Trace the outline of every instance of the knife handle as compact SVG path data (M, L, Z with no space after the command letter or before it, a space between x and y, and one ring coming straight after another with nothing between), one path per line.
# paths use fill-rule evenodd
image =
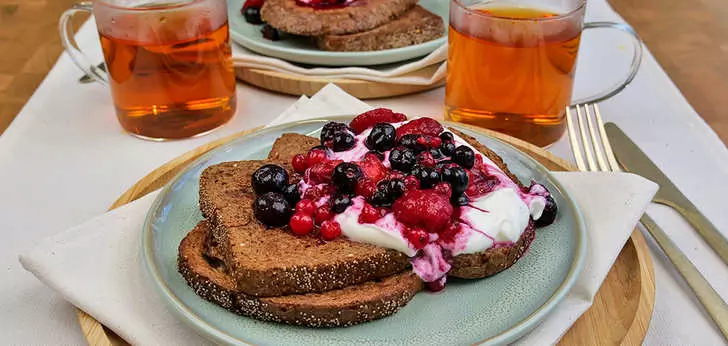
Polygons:
M719 256L727 266L728 264L728 241L714 225L701 213L698 210L686 197L680 201L656 199L655 202L667 205L671 207L677 211L695 228L698 233ZM675 195L670 198L675 198Z
M656 241L661 248L693 291L703 306L720 330L726 340L728 341L728 305L712 287L704 277L675 244L653 220L645 213L640 220L640 221Z

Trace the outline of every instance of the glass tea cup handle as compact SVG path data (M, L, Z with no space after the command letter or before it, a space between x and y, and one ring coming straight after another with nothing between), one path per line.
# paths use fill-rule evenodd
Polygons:
M77 12L87 12L92 13L92 6L91 2L80 2L75 4L69 9L64 12L61 17L59 23L59 30L62 44L71 59L77 66L80 69L95 80L105 85L108 85L108 75L101 69L88 62L85 54L78 48L70 22L70 20Z
M578 104L599 102L615 95L624 89L634 78L638 70L641 63L643 51L642 45L642 41L632 27L626 24L611 22L589 22L584 24L584 30L590 29L601 28L614 29L622 31L629 34L633 40L634 51L628 74L620 81L614 84L607 89L591 96L573 101L572 104Z

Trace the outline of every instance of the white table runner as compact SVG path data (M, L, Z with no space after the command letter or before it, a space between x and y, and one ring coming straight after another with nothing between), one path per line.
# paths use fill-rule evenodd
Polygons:
M164 143L142 141L124 134L116 122L109 92L99 84L78 85L76 81L81 74L64 54L11 126L0 138L0 231L4 233L0 246L0 268L4 269L0 287L0 340L6 344L82 344L84 340L77 323L74 309L24 270L17 261L17 254L56 230L68 228L103 212L125 190L157 166L201 144L241 130L265 124L295 101L295 97L278 95L242 84L238 86L239 106L237 116L221 130L202 138ZM642 67L633 84L617 96L600 104L604 117L619 124L720 230L728 231L728 215L723 197L728 195L728 151L715 134L687 103L650 54L645 55ZM656 290L655 312L645 343L649 345L722 345L724 341L665 257L652 245L655 264ZM704 274L723 297L728 299L728 269L687 224L674 211L655 205L649 212ZM587 61L598 58L604 63L598 67L580 62L577 87L582 93L599 88L600 81L622 71L624 40L611 39L609 35L596 34L584 37L580 59ZM372 101L376 105L394 108L408 114L442 117L443 88L420 94ZM603 0L590 0L587 18L594 20L620 20ZM99 52L95 28L88 22L78 35L79 45ZM563 139L549 150L570 160L568 143ZM605 52L618 56L605 58Z

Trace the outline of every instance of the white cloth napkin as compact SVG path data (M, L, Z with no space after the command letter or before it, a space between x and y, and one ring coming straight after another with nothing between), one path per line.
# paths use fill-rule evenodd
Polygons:
M159 344L198 345L206 342L167 310L165 304L153 289L140 261L140 243L142 226L146 213L158 192L154 192L134 202L46 239L20 256L22 266L75 305L88 313L132 344ZM558 172L553 174L574 198L582 213L586 224L588 248L583 270L574 287L561 304L537 328L520 340L520 344L535 345L555 343L590 305L594 296L635 225L656 192L657 185L638 176L624 173L572 173ZM349 114L371 108L330 84L310 99L303 97L272 123L329 115Z
M302 65L296 65L281 59L260 55L237 44L233 44L233 65L237 67L277 71L296 76L307 77L319 77L329 79L349 79L362 80L395 84L422 85L431 85L443 79L446 71L447 45L445 44L426 56L421 58L403 62L365 67L309 67ZM411 73L436 64L438 64L438 68L431 73Z

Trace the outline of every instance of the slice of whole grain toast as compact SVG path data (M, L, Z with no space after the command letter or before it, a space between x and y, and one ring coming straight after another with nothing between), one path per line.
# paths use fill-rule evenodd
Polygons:
M320 49L330 51L371 51L398 48L426 42L443 36L444 32L443 19L418 5L396 19L371 30L351 34L329 35L317 37L317 45Z
M414 6L418 0L358 0L353 2L346 7L320 10L305 6L298 5L295 0L266 0L261 10L261 19L278 30L296 35L309 36L319 36L333 34L349 34L370 30L396 19Z
M255 196L251 186L251 175L258 168L267 163L279 164L290 172L290 158L297 153L305 152L319 142L309 137L287 133L274 143L270 156L276 160L226 162L211 166L204 170L200 179L200 208L212 227L209 242L215 243L208 252L222 258L239 291L252 296L265 297L328 291L390 276L409 267L408 257L397 251L363 243L354 242L342 237L326 243L314 237L298 237L285 228L268 229L254 217L251 206Z
M239 292L232 277L227 274L223 265L217 260L204 256L204 241L210 229L208 222L203 220L186 236L179 246L178 267L180 273L198 295L231 311L243 315L262 320L315 327L330 327L347 326L381 318L393 314L408 302L422 287L422 281L409 270L381 279L326 292L263 298L253 297Z

